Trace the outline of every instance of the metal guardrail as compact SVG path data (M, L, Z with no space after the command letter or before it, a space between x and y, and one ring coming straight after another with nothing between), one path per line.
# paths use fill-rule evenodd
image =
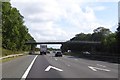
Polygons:
M22 56L24 54L15 54L6 56L0 58L0 60L7 58L19 56Z

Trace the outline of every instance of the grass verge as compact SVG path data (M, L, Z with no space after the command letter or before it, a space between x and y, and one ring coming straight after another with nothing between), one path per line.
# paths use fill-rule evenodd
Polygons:
M5 62L10 61L17 58L24 56L22 55L20 56L16 56L3 59L2 59L0 63L4 63Z
M0 57L2 57L15 54L19 54L23 53L23 55L15 56L7 58L2 59L0 62L0 63L9 61L17 58L22 56L26 55L26 53L22 51L14 51L8 50L1 48L0 49L1 51L2 49L2 55L1 53Z
M25 52L22 51L15 51L7 50L2 48L2 57L5 56L15 54L20 54Z

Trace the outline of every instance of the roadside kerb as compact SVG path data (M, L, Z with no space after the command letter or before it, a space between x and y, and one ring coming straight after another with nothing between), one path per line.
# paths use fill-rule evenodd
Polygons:
M24 54L12 54L14 55L10 55L3 57L1 57L0 60L3 59L12 57L21 56Z

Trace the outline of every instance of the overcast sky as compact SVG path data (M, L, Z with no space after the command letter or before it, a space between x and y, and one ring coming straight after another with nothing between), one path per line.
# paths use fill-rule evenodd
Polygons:
M116 30L118 21L118 0L78 0L36 0L32 1L28 0L12 0L11 2L12 6L17 8L24 17L25 24L29 30L29 33L34 37L36 41L65 41L70 39L76 35L77 34L82 32L85 33L92 33L94 29L101 26L107 28L108 28L113 32Z

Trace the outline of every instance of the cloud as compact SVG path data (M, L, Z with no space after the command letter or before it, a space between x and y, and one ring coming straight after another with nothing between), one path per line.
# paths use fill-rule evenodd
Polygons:
M57 41L61 40L65 41L70 39L71 38L75 36L73 35L83 32L88 33L93 31L93 29L98 28L96 27L102 26L99 22L96 15L95 16L95 11L97 10L101 11L107 9L103 6L96 6L95 8L91 7L88 5L85 6L83 11L82 5L83 7L84 3L85 5L84 0L31 0L33 1L25 0L11 0L12 6L17 7L17 9L19 9L21 14L24 16L25 24L29 29L29 31L34 38L38 41L56 40Z
M107 9L107 7L103 6L99 6L92 8L97 11L102 11Z

